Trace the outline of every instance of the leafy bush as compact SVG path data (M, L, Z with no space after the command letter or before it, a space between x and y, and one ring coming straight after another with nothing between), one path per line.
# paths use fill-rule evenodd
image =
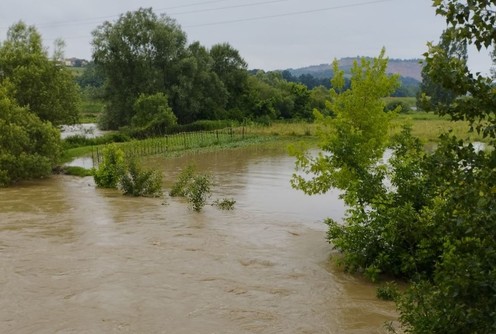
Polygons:
M218 199L214 201L213 205L222 210L231 210L233 209L236 202L234 199L229 199L226 198L222 199Z
M162 174L156 171L150 170L143 170L139 164L134 158L127 164L126 169L119 182L119 187L124 195L151 197L160 197L162 194Z
M400 293L396 284L397 283L391 282L387 282L386 284L382 286L377 289L377 297L380 299L388 301L393 301L397 300L400 295Z
M184 197L186 196L187 188L189 184L195 173L195 167L192 165L190 165L182 171L179 176L178 179L172 187L169 193L170 197Z
M186 197L194 210L198 212L206 205L208 199L211 195L211 189L212 183L211 178L207 175L200 175L195 173L195 167L191 165L182 171L169 193L170 196L175 197Z
M17 103L8 96L7 87L0 87L0 186L6 186L19 181L28 179L45 177L51 174L52 167L56 164L60 156L61 149L60 134L50 123L41 121L39 117L24 108L19 107Z
M406 103L402 101L392 101L388 103L387 103L384 109L385 112L399 111L401 113L407 113L411 111L411 107Z
M95 182L98 187L107 188L117 188L120 180L123 175L125 171L125 165L124 152L119 149L115 145L111 144L104 148L103 153L103 161L99 165L94 174L94 178Z
M162 93L155 93L157 94L149 95L141 94L136 100L133 107L134 113L135 113L131 120L131 130L134 134L134 137L150 137L164 134L168 128L177 124L177 118L168 104L168 99L166 95Z
M210 177L207 175L195 175L191 181L186 191L186 197L191 205L194 211L199 212L206 205L207 201L211 194L211 187L212 183Z

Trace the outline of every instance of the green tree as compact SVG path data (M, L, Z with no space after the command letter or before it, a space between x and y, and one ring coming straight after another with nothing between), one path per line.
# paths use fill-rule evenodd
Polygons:
M85 88L90 87L94 89L98 89L104 86L104 78L98 67L97 67L93 61L91 61L85 66L81 74L75 78L76 81L81 88Z
M153 134L157 134L169 127L177 124L177 118L172 111L168 104L168 97L162 93L157 93L152 95L147 95L141 94L135 102L133 107L134 109L134 115L131 121L131 125L134 127L140 128Z
M76 123L79 116L79 107L80 99L78 87L74 82L73 77L69 70L63 66L55 59L61 57L63 43L59 42L53 60L49 59L46 51L42 44L42 38L34 26L27 26L22 21L10 27L7 33L7 38L0 47L0 83L8 79L13 86L11 93L18 105L28 108L42 120L50 121L55 125Z
M433 111L439 104L443 105L452 103L456 97L456 92L455 92L432 79L429 73L430 71L430 67L429 63L425 63L421 73L422 80L417 97L417 108L426 111ZM459 41L453 38L455 34L454 29L447 29L442 34L439 42L437 46L438 49L443 50L447 57L457 62L466 63L467 57L467 45L466 41Z
M438 245L430 247L430 252L439 251L432 275L419 277L400 301L401 320L406 333L492 333L496 331L496 291L494 287L496 280L496 215L494 209L496 202L496 152L494 148L496 133L496 96L491 78L478 73L474 74L468 69L465 62L450 58L448 53L440 47L431 45L426 55L430 79L455 93L456 97L452 103L441 103L436 106L437 113L449 115L455 120L467 119L473 128L488 139L488 150L480 151L449 134L443 136L439 147L432 156L426 168L437 186L435 204L429 207L431 226L430 236L437 235ZM468 3L450 0L445 1L433 0L437 14L445 17L454 41L473 45L480 50L496 44L494 29L496 18L494 1L475 0Z
M107 105L102 120L102 125L106 128L116 129L125 125L129 125L134 115L133 108L134 103L140 94L152 95L161 91L172 99L173 94L167 90L179 81L180 69L176 66L185 54L186 36L174 20L164 15L158 16L150 9L142 9L124 14L115 22L105 22L93 32L93 59L106 78L105 87Z
M178 79L176 84L172 85L171 90L171 105L177 116L180 123L190 123L200 119L218 119L222 118L228 98L228 93L222 82L216 73L212 71L213 64L213 60L206 48L195 42L189 46L185 52L184 56L176 65L178 69Z
M210 51L210 55L213 59L212 70L220 79L228 93L228 98L226 106L228 110L236 109L242 107L242 97L245 93L247 89L248 72L247 71L247 64L240 54L238 50L234 49L230 44L226 43L213 45Z
M327 107L328 101L330 100L329 91L330 90L323 86L318 86L313 88L310 92L310 102L309 102L311 110L317 109L321 113L325 116L329 116L332 115L332 111Z
M293 185L310 194L326 192L331 186L341 189L348 208L344 224L329 220L329 239L337 249L343 252L343 261L347 269L364 271L370 278L377 279L381 273L409 279L411 285L398 300L403 333L494 333L496 329L496 195L496 116L496 95L491 78L469 72L465 59L451 56L443 46L430 45L425 57L427 73L434 82L455 94L451 101L442 101L432 106L439 114L451 116L453 120L468 120L472 129L483 135L487 141L487 150L479 150L473 145L448 133L441 136L437 149L430 153L424 151L419 140L413 137L407 127L389 143L391 156L387 164L378 163L387 143L387 120L379 116L384 106L377 103L382 93L391 92L393 84L383 78L383 71L371 72L368 66L362 66L360 71L354 70L350 91L340 93L335 90L344 80L340 72L333 79L330 107L336 114L335 119L317 116L324 130L320 132L322 153L313 158L297 151L297 166L301 172L311 175L310 179L298 173L293 178ZM495 3L481 0L466 2L433 0L438 14L445 16L448 24L450 43L473 44L479 49L496 44L494 28L496 22Z
M60 133L50 123L41 121L36 115L21 107L13 100L7 92L6 82L0 86L0 186L5 186L22 180L45 177L51 173L52 168L58 161L61 150Z
M362 57L361 63L355 62L352 69L351 89L344 91L344 72L338 69L338 62L334 61L333 65L335 74L332 80L331 98L330 107L336 116L332 118L318 113L316 117L321 127L319 134L321 138L321 149L331 155L322 153L315 157L310 157L301 152L297 153L297 168L307 174L314 175L310 180L301 175L295 174L292 181L293 186L309 194L325 193L332 187L345 190L343 197L348 205L370 202L370 198L374 196L374 189L367 189L372 184L366 180L374 180L378 177L370 170L382 156L388 142L388 122L392 114L384 113L384 103L382 98L388 96L398 85L398 77L386 75L387 61L384 49L378 57L373 62Z
M305 85L287 81L280 72L268 72L258 71L256 74L249 77L248 82L247 89L243 99L246 112L246 116L253 118L251 119L268 121L279 118L288 119L294 118L311 119L312 115L310 93Z

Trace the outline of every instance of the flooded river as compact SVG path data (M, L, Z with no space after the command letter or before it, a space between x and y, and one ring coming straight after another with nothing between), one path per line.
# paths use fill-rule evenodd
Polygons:
M234 198L237 202L233 211L224 211L208 206L200 213L193 212L182 199L125 198L115 191L96 189L92 179L62 176L0 190L0 333L279 333L384 333L383 323L395 318L394 304L376 300L374 285L334 269L329 260L330 247L325 240L325 227L322 221L325 217L341 218L344 210L335 193L310 198L290 188L289 183L294 161L281 149L248 148L212 153L197 153L171 159L149 158L147 164L164 171L164 188L169 188L182 168L194 161L200 171L210 172L215 182L213 198Z

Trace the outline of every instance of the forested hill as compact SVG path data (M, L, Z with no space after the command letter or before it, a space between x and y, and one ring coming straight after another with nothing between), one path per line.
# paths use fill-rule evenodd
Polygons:
M388 65L388 73L400 74L403 77L409 77L421 81L421 68L420 59L409 59L405 60L401 59L390 59ZM327 64L316 65L295 69L287 69L293 76L298 77L305 74L309 74L316 78L321 79L332 77L331 63ZM356 57L346 57L339 60L340 67L347 73L352 66L353 61L359 59Z

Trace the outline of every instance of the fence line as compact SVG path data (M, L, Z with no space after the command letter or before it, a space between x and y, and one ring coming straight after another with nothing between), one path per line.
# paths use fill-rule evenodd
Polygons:
M169 152L193 148L197 148L216 145L238 141L245 139L248 135L244 126L239 128L228 128L217 130L208 131L186 132L180 133L142 140L135 140L128 142L117 144L127 157L137 157L151 155L163 154ZM96 146L92 150L92 154L93 166L95 167L103 160L103 151L102 147Z

